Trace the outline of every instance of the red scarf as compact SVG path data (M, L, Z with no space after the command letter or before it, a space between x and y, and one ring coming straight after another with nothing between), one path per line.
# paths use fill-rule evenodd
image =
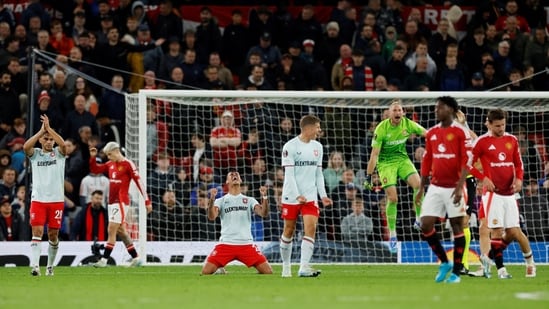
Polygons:
M365 79L364 77L365 89L367 91L374 91L374 78L373 73L370 67L368 66L364 66L364 73ZM345 67L344 75L353 78L353 65L349 65Z
M93 208L90 204L87 208L86 213L86 219L85 217L86 223L86 239L84 239L88 241L92 241L94 240L93 231L93 217L92 210ZM99 219L98 224L97 239L98 241L102 241L106 240L105 229L104 211L100 211L97 218Z

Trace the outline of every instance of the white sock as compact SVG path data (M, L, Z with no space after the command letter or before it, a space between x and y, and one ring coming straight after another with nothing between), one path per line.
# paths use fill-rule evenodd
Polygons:
M302 239L301 247L300 268L300 269L304 269L309 267L309 265L312 255L313 255L314 247L315 240L313 238L306 236L305 235Z
M280 239L280 252L283 264L284 265L288 266L291 264L292 244L292 238L288 238L282 235Z
M49 242L48 252L48 256L47 267L52 267L56 257L58 249L59 241L58 239L56 243Z
M41 237L39 237L33 236L31 242L31 258L30 265L31 267L38 266L39 266L39 262L41 251Z
M396 239L397 235L396 231L390 231L390 236L391 238L395 237Z
M526 253L523 253L523 258L524 256L527 265L534 265L534 261L532 251L530 251Z

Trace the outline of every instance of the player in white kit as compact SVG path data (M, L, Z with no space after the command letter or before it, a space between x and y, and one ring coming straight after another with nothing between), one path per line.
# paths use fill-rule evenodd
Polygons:
M284 221L284 228L280 240L280 250L283 264L282 271L282 277L291 277L291 264L292 242L296 226L296 221L299 214L303 216L304 232L301 244L301 251L300 266L298 274L301 277L315 277L319 275L320 271L312 268L309 263L314 251L315 235L319 215L318 196L320 196L324 206L332 205L332 200L327 195L322 171L323 147L319 142L315 140L321 131L319 118L313 115L305 115L300 122L301 134L287 142L283 147L282 154L282 165L285 171L282 195L282 217Z
M267 190L265 186L260 186L260 192L262 196L262 200L261 204L254 198L242 194L240 186L242 182L240 175L235 170L228 173L226 181L229 187L229 192L220 198L216 199L217 189L215 188L210 189L210 200L208 204L208 219L212 221L219 216L221 220L221 235L218 243L209 255L202 270L202 274L213 274L219 269L224 271L223 267L233 260L237 260L249 267L254 266L260 274L272 274L272 269L266 258L253 242L251 230L251 220L253 212L262 217L267 217L269 210Z
M41 242L44 231L44 224L48 225L48 237L49 243L46 276L53 276L53 265L58 249L58 234L63 220L64 198L65 147L63 138L50 127L49 120L45 114L41 116L42 125L39 131L25 142L23 148L31 163L32 179L32 188L30 214L30 224L32 228L31 253L31 275L40 276L39 261L41 250ZM38 140L43 148L33 148ZM59 146L54 148L55 143Z

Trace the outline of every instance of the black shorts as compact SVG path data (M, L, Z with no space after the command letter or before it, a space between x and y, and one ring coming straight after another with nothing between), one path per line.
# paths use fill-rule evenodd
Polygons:
M471 216L471 213L477 213L477 211L474 201L475 203L476 191L476 185L477 185L475 177L469 177L467 178L466 178L467 200L467 206L468 206L466 211L467 215Z

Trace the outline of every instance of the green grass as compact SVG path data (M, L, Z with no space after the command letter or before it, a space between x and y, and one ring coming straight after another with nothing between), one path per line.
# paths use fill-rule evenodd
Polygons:
M153 266L138 268L111 267L103 269L88 267L58 267L54 277L31 277L28 267L0 268L0 308L79 308L259 308L331 308L446 308L512 308L516 309L549 308L549 266L538 266L537 278L524 278L524 266L511 266L507 268L515 278L508 280L463 277L460 285L436 284L433 279L438 266L430 265L322 265L323 274L316 278L296 278L297 266L294 266L294 278L280 278L280 265L274 265L275 275L256 275L254 269L248 269L242 266L227 266L228 275L220 276L199 276L200 266L168 267Z

